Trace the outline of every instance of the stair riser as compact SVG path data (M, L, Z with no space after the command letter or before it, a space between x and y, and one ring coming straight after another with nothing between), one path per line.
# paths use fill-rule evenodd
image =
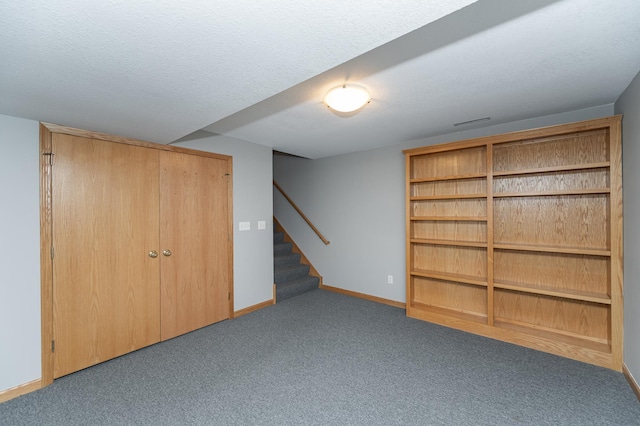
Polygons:
M294 268L289 268L282 270L274 270L274 283L279 284L289 282L308 275L310 269L308 265L300 265Z
M274 256L274 267L294 265L300 263L301 255L298 253L293 253L286 255L280 255Z
M280 243L284 242L284 233L280 232L274 232L274 244Z
M318 288L319 284L319 278L310 276L299 281L292 285L288 285L276 286L276 301L281 302L287 299Z
M279 244L274 244L274 254L283 254L290 253L292 250L292 244L290 243L277 243Z

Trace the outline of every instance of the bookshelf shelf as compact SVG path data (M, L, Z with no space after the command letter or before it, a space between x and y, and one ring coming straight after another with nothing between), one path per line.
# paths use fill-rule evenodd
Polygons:
M621 371L622 365L622 197L620 116L414 149L406 151L407 315Z

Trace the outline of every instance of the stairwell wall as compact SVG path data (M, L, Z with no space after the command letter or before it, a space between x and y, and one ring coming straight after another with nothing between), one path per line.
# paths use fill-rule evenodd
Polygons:
M403 150L423 146L608 116L613 115L613 104L601 106L427 138L372 150L313 160L274 155L273 177L332 244L325 246L282 196L274 188L274 214L323 277L327 285L406 304L405 279L405 218L404 203L405 168ZM388 275L393 275L393 284L388 283Z

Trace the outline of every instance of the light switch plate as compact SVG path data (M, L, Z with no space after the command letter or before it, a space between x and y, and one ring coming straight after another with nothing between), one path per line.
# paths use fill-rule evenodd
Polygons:
M239 231L249 231L251 228L250 222L239 222Z
M266 221L258 221L258 230L265 230L266 228Z

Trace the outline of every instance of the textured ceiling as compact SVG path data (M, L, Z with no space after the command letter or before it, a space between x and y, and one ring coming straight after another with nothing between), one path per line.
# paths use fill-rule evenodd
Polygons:
M640 0L605 1L585 0L507 2L481 0L472 5L358 57L275 96L207 127L207 131L260 142L280 151L311 158L317 158L389 145L465 129L613 103L640 70ZM357 81L370 89L374 100L357 114L346 118L333 115L321 102L325 91L343 81ZM492 120L457 127L453 124L486 117Z
M254 1L244 0L192 0L186 1L164 0L26 0L6 1L0 2L0 113L159 142L169 142L208 125L469 4L472 0L423 1L419 0L341 0L309 1L277 0Z
M0 113L163 143L172 142L201 129L265 145L286 153L315 158L390 145L452 131L613 103L640 69L640 0L561 0L397 1L373 0L308 2L278 1L125 1L22 1L0 3ZM368 86L374 100L356 115L336 116L321 103L327 89L347 80ZM489 116L492 120L455 128L452 124Z

